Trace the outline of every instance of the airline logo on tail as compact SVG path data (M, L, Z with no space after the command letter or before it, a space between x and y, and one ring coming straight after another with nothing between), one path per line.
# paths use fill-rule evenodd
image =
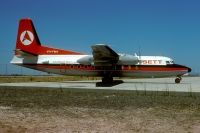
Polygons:
M34 38L34 36L32 32L27 30L25 31L23 31L20 36L20 41L21 41L23 45L29 45L33 42Z

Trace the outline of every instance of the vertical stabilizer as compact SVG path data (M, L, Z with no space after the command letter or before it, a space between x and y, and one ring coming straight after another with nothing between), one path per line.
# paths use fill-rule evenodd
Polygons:
M21 19L19 22L18 32L17 36L16 47L16 51L20 51L18 50L25 52L32 54L33 54L37 55L38 51L38 47L42 45L41 44L40 42L37 34L32 21L31 19Z
M18 31L16 43L15 55L35 55L33 56L42 55L79 55L83 53L81 53L68 50L65 50L54 48L49 47L41 45L40 41L37 34L32 21L31 19L25 18L26 19L21 19L19 22L19 26Z

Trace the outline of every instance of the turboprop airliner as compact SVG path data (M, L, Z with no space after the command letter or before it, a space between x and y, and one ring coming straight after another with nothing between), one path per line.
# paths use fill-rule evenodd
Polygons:
M182 65L176 64L174 62L171 58L162 56L140 56L136 55L124 54L117 53L106 44L97 44L91 46L92 50L92 54L90 55L77 52L69 50L65 50L56 48L48 47L41 44L31 19L26 18L19 21L19 25L16 43L15 54L10 63L25 67L45 72L63 75L78 76L91 76L102 77L102 83L108 83L108 84L113 82L113 77L171 77L175 77L175 83L180 83L183 75L191 72L191 68Z

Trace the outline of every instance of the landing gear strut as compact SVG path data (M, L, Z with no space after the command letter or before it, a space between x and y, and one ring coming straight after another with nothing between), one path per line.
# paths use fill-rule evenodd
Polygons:
M181 83L179 82L183 79L182 78L178 76L175 80L175 83Z

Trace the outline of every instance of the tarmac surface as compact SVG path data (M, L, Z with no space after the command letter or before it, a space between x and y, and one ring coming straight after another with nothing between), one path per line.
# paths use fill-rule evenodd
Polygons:
M80 89L96 89L115 90L136 90L155 91L166 91L185 92L200 92L200 77L183 77L181 83L179 84L175 84L174 82L175 78L161 78L141 79L123 79L122 78L123 82L122 84L121 81L117 80L116 84L108 86L100 87L96 87L100 82L100 80L90 81L73 81L55 82L36 82L16 83L0 83L0 86L13 87L37 87L42 88L40 87L51 88L61 88Z

